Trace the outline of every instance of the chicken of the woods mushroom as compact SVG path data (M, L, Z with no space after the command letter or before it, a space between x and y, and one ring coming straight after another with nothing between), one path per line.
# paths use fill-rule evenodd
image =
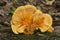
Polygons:
M30 5L24 5L26 6L21 6L16 9L12 17L11 21L11 25L12 31L16 34L22 33L27 34L33 34L35 30L41 29L39 30L42 32L47 32L45 31L49 32L53 32L54 28L52 26L52 17L48 14L43 13L43 12L35 7L36 6Z

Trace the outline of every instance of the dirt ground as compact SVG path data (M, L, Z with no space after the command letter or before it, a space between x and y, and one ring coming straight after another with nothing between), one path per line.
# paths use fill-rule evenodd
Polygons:
M0 0L0 40L60 40L60 0ZM36 31L35 34L31 35L27 35L21 34L16 35L12 32L10 24L10 21L14 11L17 7L24 5L27 5L25 4L30 4L35 6L39 9L43 11L45 13L47 13L51 15L53 19L53 22L54 32L50 33L46 32L44 33L39 32L41 31Z

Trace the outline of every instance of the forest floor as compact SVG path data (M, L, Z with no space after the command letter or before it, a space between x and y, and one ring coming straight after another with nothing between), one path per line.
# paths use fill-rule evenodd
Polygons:
M0 40L60 40L60 0L0 0ZM49 33L48 32L42 33L38 31L38 33L36 30L36 33L32 35L28 35L20 34L16 35L12 32L10 24L10 21L14 11L17 7L24 5L27 5L25 4L30 4L35 6L39 9L43 11L45 13L47 13L51 15L53 19L53 23L54 31L55 32Z

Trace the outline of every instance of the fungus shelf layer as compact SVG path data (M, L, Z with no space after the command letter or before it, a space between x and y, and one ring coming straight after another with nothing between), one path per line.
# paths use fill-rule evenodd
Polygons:
M26 6L21 6L16 9L12 17L11 24L12 31L16 34L22 33L27 34L33 34L35 30L41 29L39 30L42 32L47 32L45 31L52 32L53 32L54 28L52 26L52 17L48 14L43 13L43 12L35 7L36 6L30 5L24 5Z

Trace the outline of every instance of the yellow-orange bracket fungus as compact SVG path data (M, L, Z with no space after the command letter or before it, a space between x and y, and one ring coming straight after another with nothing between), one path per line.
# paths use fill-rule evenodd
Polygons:
M16 9L12 17L11 24L12 31L16 34L22 33L27 34L33 34L35 30L41 29L39 30L42 32L47 32L45 31L52 32L53 32L54 28L52 26L52 17L48 14L43 13L43 12L35 7L36 6L30 5L24 5L26 6L21 6Z

